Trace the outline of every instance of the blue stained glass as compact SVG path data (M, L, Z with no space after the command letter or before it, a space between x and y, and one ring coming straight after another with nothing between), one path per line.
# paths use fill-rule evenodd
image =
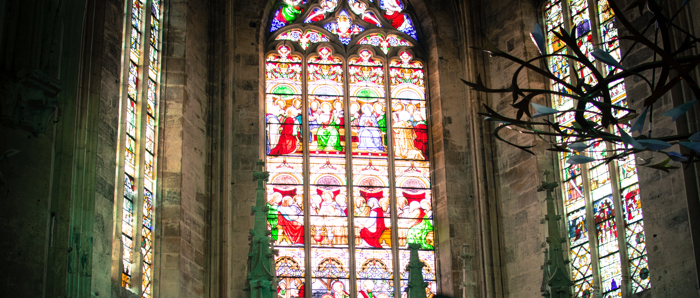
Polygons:
M281 11L281 7L277 12L275 12L274 16L271 22L271 27L270 32L274 32L287 25L288 24L284 22L279 20L279 15Z
M404 28L399 28L399 32L400 31L410 36L416 40L418 39L416 30L411 19L408 15L405 15L406 20L404 21L408 23L408 25Z

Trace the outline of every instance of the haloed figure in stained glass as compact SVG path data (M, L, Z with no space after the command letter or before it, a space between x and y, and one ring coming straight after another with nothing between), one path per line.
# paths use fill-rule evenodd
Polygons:
M383 7L385 10L384 17L391 22L392 26L398 30L402 31L410 26L410 25L406 19L406 16L400 13L404 8L403 2L402 4L400 0L381 0Z
M305 296L304 286L300 278L287 278L282 280L279 284L277 292L277 296L280 298L306 297Z
M328 101L321 104L320 112L314 117L317 122L318 127L314 133L316 135L318 148L315 150L322 151L342 151L342 147L340 143L340 137L338 128L341 119L338 114L334 112L332 105Z
M302 14L303 10L299 5L306 0L285 0L284 5L277 10L273 18L272 22L272 26L275 30L290 24L293 22Z
M350 298L350 297L349 293L345 290L345 284L341 282L337 281L332 283L331 287L333 292L332 295L324 295L323 298Z
M385 246L390 247L391 245L391 239L390 218L385 215L389 208L389 202L388 198L383 198L379 200L376 198L369 198L367 201L369 212L368 218L365 219L358 224L361 229L360 232L360 237L364 242L373 247L380 248Z
M382 139L383 132L379 129L380 125L376 114L384 115L382 111L375 113L375 106L382 106L378 104L374 106L365 103L361 108L362 113L359 119L360 128L358 133L359 139L359 144L357 148L360 150L371 151L375 151L384 152L384 147Z
M398 103L394 108L393 118L394 122L394 147L397 157L405 159L415 159L419 160L428 159L423 157L423 153L416 146L417 135L412 124L412 114L411 110L415 110L415 106L410 104L407 107L400 103ZM418 144L426 145L422 141Z
M300 130L301 112L299 108L302 103L298 100L290 101L283 99L290 96L281 96L275 101L275 105L268 108L268 112L266 116L266 120L268 124L267 149L267 153L271 155L284 155L294 153L300 150L301 141L302 135ZM277 91L283 88L277 88Z

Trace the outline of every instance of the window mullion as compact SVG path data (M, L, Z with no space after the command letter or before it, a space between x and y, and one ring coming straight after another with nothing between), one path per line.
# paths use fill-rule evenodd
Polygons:
M311 238L310 227L311 223L310 218L310 195L310 167L309 148L310 144L309 137L311 134L308 116L309 107L308 102L308 88L307 84L308 76L308 60L309 56L307 54L302 60L302 107L304 107L303 113L304 125L302 130L308 134L302 137L302 144L305 144L303 156L303 180L303 187L305 196L304 205L305 203L304 214L304 256L305 270L304 274L305 282L305 298L311 298L312 290L312 285L311 250Z
M357 293L356 277L357 278L355 254L355 242L354 219L354 194L353 190L354 182L352 170L353 161L352 154L352 129L350 119L351 115L349 111L350 102L349 73L349 69L348 65L349 61L346 56L343 63L344 81L344 103L345 122L344 120L345 131L346 165L346 179L347 198L346 199L349 211L347 215L348 228L349 269L350 267L349 286L350 293Z
M390 186L390 200L392 232L391 234L392 240L392 250L394 293L394 298L400 298L401 294L401 274L399 247L398 230L399 229L397 215L396 198L396 189L395 166L394 162L395 156L393 148L394 139L393 138L393 116L390 70L390 58L387 54L387 57L384 68L385 82L385 97L386 103L385 114L386 112L387 140L388 175Z

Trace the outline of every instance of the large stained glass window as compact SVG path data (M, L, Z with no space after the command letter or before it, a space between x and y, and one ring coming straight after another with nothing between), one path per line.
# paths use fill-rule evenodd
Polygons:
M420 244L419 256L426 264L423 271L429 293L436 293L435 249L429 156L429 142L424 72L426 67L416 56L417 32L404 2L399 0L284 0L278 2L272 14L266 55L265 138L266 166L271 175L267 186L268 224L276 250L275 263L279 297L402 297L407 285L408 243Z
M120 207L121 221L117 222L121 235L120 257L119 268L122 286L144 297L152 297L153 248L154 214L157 194L156 177L159 89L160 75L161 27L161 0L132 0L127 7L127 26L125 34L127 43L127 50L124 55L125 69L122 106L122 124L120 128L120 144L118 150L119 159L117 163L119 168L118 191L122 200L115 200Z
M606 165L604 160L617 146L598 142L589 144L587 149L580 153L594 158L598 161L582 165L566 164L569 154L559 154L559 162L563 184L564 209L569 233L569 252L571 276L574 283L574 297L623 297L649 289L650 282L642 212L634 154ZM609 8L607 0L548 0L544 6L548 54L566 54L571 51L554 33L564 29L576 38L577 46L604 75L617 70L597 61L590 53L596 48L600 48L620 60L620 52L614 12ZM598 83L589 69L562 56L551 56L547 62L550 71L567 84L582 78L585 83L593 86ZM560 84L552 81L551 88L560 93L552 96L552 107L565 111L574 107L574 100L566 95L571 91ZM627 106L625 83L621 80L610 84L613 105ZM573 126L573 112L558 115L556 120L565 129ZM599 121L597 113L585 113L588 120ZM587 106L588 110L595 110L594 106ZM571 74L575 74L576 79L571 80ZM610 127L612 132L619 128ZM557 141L574 141L561 139Z

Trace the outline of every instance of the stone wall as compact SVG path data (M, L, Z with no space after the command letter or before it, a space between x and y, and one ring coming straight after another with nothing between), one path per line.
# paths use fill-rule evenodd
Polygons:
M546 226L539 223L546 211L544 207L544 193L537 193L537 187L541 182L545 170L552 170L554 155L549 152L540 154L545 147L537 138L506 130L502 132L504 138L523 145L537 145L533 150L539 154L534 155L499 141L495 141L493 165L496 184L495 201L495 210L498 220L497 238L499 239L501 264L500 271L502 278L499 285L503 290L502 297L539 297L542 274L540 267L543 263L544 256L541 244L545 239ZM538 12L532 1L497 1L484 2L483 17L480 22L487 38L498 48L512 55L527 59L539 54L528 34L536 22ZM488 82L495 88L507 88L511 83L512 75L519 66L505 59L486 57L488 68ZM512 96L508 94L490 94L487 105L512 117ZM522 72L518 79L518 84L523 88L541 88L545 87L543 78L530 72ZM534 102L545 105L545 98L536 98ZM496 125L490 124L492 130Z
M208 262L206 256L208 248L209 208L208 154L209 88L208 72L210 39L210 1L171 1L166 7L165 17L163 63L161 87L161 123L159 157L160 189L160 207L156 208L157 215L154 293L155 297L203 297L206 291Z
M95 137L97 141L95 178L96 182L94 214L93 241L93 259L91 275L91 292L95 295L105 295L115 290L121 290L121 277L118 266L119 261L112 258L120 255L120 237L115 236L115 224L122 221L115 218L116 211L121 202L121 196L115 192L116 178L117 145L119 138L120 111L122 100L120 95L121 81L123 74L123 49L125 48L123 36L125 19L125 6L130 2L123 0L102 1L95 9L94 23L101 29L96 42L101 47L96 47L93 54L101 60L101 68L95 78L99 78L99 88L94 96L99 99L99 122Z
M45 132L35 135L8 122L0 130L4 141L1 150L18 149L20 153L4 161L0 167L6 182L0 188L3 195L1 249L5 254L1 265L9 272L3 284L6 293L29 297L63 297L90 296L91 282L98 289L93 293L109 294L109 251L111 242L116 128L118 111L114 97L106 94L118 92L119 62L123 16L120 1L76 1L62 1L51 7L46 2L32 1L20 4L3 2L1 8L6 18L2 18L2 67L3 85L8 86L23 69L38 70L51 79L60 80L62 88L58 96L58 111L45 128ZM3 99L3 115L7 114L10 97L5 88ZM105 12L108 8L114 17L105 22ZM93 260L93 246L99 256ZM93 263L101 269L93 271Z

